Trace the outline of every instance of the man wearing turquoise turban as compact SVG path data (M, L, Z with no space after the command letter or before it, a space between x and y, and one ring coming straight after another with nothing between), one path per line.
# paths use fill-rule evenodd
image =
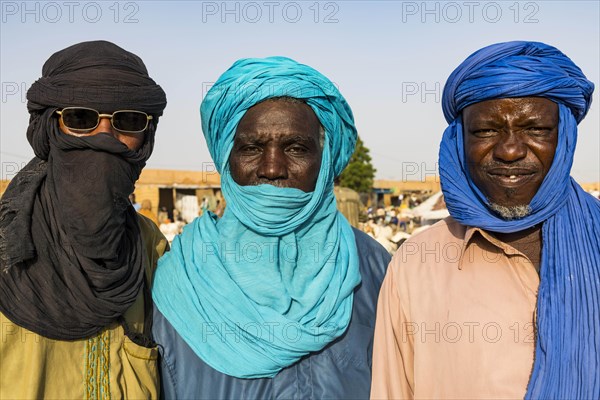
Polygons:
M153 292L155 310L153 330L156 342L161 345L163 394L167 398L367 398L370 390L371 356L377 294L390 258L384 249L362 232L355 230L337 210L332 183L346 166L353 152L357 135L351 110L333 83L314 69L283 57L239 60L223 74L207 94L201 105L202 128L212 157L221 176L222 189L227 205L222 219L209 212L187 226L174 241L170 252L160 260Z
M442 138L439 156L442 189L451 216L404 243L392 261L380 293L375 340L372 398L459 398L600 399L600 202L584 191L570 176L577 135L577 125L589 110L594 86L574 63L556 48L537 42L510 42L491 45L472 54L450 75L443 93L443 112L449 124Z

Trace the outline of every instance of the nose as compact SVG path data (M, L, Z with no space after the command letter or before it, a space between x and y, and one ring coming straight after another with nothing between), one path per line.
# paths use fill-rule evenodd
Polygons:
M95 134L102 132L110 133L110 134L114 135L115 133L113 128L111 124L110 118L106 117L100 117L100 120L98 126L90 133Z
M280 149L268 148L264 152L258 169L257 170L257 177L261 180L274 181L288 179L288 174L284 153Z
M516 132L508 132L503 134L496 145L495 144L493 154L495 159L506 162L512 162L520 160L527 156L527 147L522 137Z

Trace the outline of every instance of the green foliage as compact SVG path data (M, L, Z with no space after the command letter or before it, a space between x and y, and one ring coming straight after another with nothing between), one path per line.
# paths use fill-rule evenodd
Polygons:
M369 154L369 149L365 147L360 137L358 137L355 149L349 163L339 177L340 186L347 187L361 193L369 193L372 191L374 175L376 171L371 162L371 157Z

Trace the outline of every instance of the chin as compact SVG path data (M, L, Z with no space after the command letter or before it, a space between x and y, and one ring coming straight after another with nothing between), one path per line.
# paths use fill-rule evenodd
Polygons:
M488 203L493 204L499 207L513 208L516 207L524 207L530 204L537 191L529 187L512 187L496 186L494 187L488 187L489 190L483 190L482 193L486 196Z
M492 211L503 219L508 220L516 220L521 219L531 214L531 209L529 204L514 205L503 205L490 201L489 207Z

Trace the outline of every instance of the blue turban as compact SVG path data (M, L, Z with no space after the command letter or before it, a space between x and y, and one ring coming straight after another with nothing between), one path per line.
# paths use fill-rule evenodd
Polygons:
M440 147L439 162L442 188L450 214L462 224L499 232L518 232L542 222L542 238L541 281L538 293L535 362L525 398L600 398L600 202L585 192L570 176L577 137L577 125L589 110L594 86L571 60L557 49L542 43L517 41L491 45L472 54L450 75L443 92L443 112L450 126L445 130ZM558 142L552 166L530 204L531 213L522 219L504 220L488 209L488 200L472 181L465 160L461 111L469 105L491 99L525 97L546 97L559 105Z
M264 59L242 59L222 75L207 94L201 105L202 128L212 157L221 176L221 186L228 206L221 220L210 212L190 223L174 241L170 252L159 261L153 293L154 300L159 309L198 356L218 371L240 378L271 377L311 352L318 351L344 333L350 321L354 289L360 282L357 250L351 226L337 210L333 193L333 181L344 169L354 150L357 134L350 108L333 83L314 69L283 57L272 57ZM306 193L296 188L281 188L270 185L240 186L231 177L228 161L239 122L249 108L268 98L291 97L303 100L314 111L325 131L321 168L314 192Z

